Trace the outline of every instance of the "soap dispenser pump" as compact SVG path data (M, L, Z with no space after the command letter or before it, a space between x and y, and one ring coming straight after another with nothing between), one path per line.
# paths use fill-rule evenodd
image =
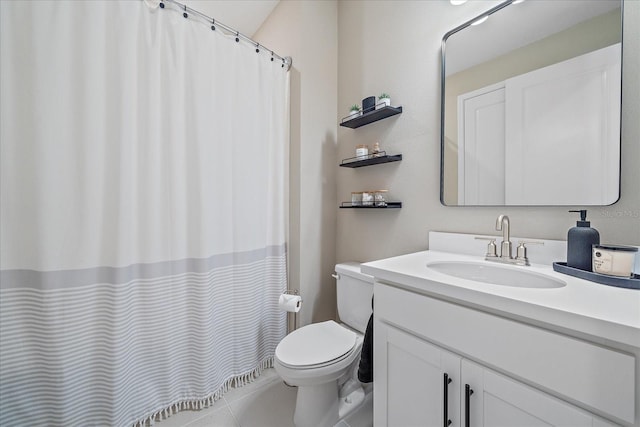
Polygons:
M592 245L601 243L599 233L596 229L590 227L590 222L586 220L587 210L571 210L568 212L573 212L580 213L580 218L575 227L570 228L568 232L567 245L567 266L588 271L592 271Z

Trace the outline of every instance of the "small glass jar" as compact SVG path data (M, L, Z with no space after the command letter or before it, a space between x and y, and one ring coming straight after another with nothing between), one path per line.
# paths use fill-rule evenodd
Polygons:
M352 206L361 206L362 204L362 199L363 193L361 192L352 192L351 195L351 202Z
M379 142L375 142L373 148L372 153L374 157L378 157L382 155L381 153L380 146Z
M356 146L356 157L361 160L366 159L368 156L369 150L367 145L361 144Z
M375 206L382 207L386 207L387 205L387 196L388 190L376 190L374 194L374 202Z
M375 192L371 191L363 191L362 194L362 205L365 206L373 206L374 202Z

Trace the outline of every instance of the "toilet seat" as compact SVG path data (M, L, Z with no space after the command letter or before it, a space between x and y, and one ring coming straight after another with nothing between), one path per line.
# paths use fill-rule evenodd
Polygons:
M275 356L282 365L292 369L314 369L334 364L350 356L356 348L357 334L331 320L329 321L307 325L287 335L278 345L275 352Z

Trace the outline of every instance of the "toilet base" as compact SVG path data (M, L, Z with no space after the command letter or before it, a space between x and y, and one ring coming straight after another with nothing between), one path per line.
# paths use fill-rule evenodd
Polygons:
M338 418L343 419L355 409L361 405L365 398L365 393L361 386L360 388L354 390L344 397L339 397L339 405Z
M373 427L373 393L371 389L365 392L363 401L355 407L343 418L341 417L339 422L333 427Z
M338 384L335 380L324 384L309 386L298 386L294 418L294 423L296 427L333 427L339 420Z
M294 426L299 427L373 427L373 398L372 387L358 387L344 396L340 396L343 390L338 390L334 381L321 386L303 387L298 387L294 420Z

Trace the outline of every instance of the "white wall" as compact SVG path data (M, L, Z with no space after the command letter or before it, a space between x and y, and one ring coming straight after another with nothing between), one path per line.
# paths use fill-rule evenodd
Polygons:
M337 81L337 1L281 1L253 38L279 53L294 58L291 73L291 189L289 265L291 288L299 289L304 301L299 320L302 325L335 317L335 281L331 276L335 266L336 194L335 166L337 131L336 115Z
M440 49L442 36L449 30L495 5L497 1L471 2L455 7L444 1L339 1L338 116L346 115L348 106L369 95L376 95L383 91L392 95L392 105L403 105L403 114L354 130L339 127L337 164L340 158L352 157L356 144L370 144L380 141L382 149L403 154L403 162L352 170L338 170L338 200L349 200L351 190L388 188L392 197L403 202L401 210L378 211L341 210L338 214L337 241L337 261L357 260L366 261L426 249L428 230L453 231L482 234L498 234L494 229L496 216L502 213L510 215L513 234L550 239L566 239L567 230L575 224L576 215L566 212L571 208L549 207L444 207L439 202L440 127ZM640 71L640 1L625 1L623 76L623 147L621 200L613 206L589 208L589 218L600 233L603 242L623 244L640 244L640 131L639 123L640 89L637 76Z

